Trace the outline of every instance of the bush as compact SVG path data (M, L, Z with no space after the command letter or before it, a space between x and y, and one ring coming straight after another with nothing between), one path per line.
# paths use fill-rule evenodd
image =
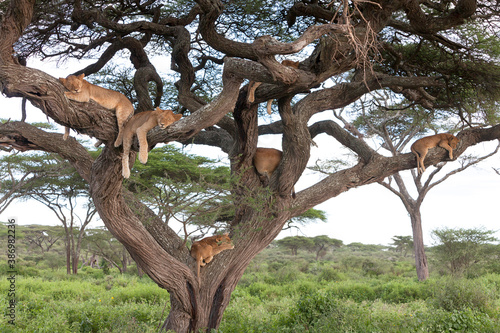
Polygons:
M431 304L438 308L441 308L447 311L458 311L472 309L482 312L490 312L493 308L495 296L495 292L488 288L477 279L473 280L469 280L464 278L457 279L451 278L442 278L441 283L435 284L433 292L433 298L430 300Z
M318 280L321 281L328 281L326 282L335 281L341 281L342 279L342 275L335 270L334 268L330 267L326 267L322 269L321 270L318 276Z
M378 298L385 302L392 303L407 303L412 302L416 300L425 300L430 296L430 292L428 290L428 286L424 283L413 281L391 281L382 285L375 287L375 292Z

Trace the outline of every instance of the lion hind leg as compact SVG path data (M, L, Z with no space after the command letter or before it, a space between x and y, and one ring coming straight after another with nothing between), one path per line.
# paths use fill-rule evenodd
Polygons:
M67 140L67 137L68 139L70 133L70 129L69 127L65 127L65 132L63 136L63 140Z
M262 83L263 82L258 82L250 81L248 87L247 101L251 103L254 102L255 98L255 91Z
M146 164L148 159L148 149L147 134L147 130L140 127L136 130L137 134L137 135L139 143L139 160L142 164Z
M417 159L417 163L418 173L421 174L426 170L424 163L424 159L420 157L418 158Z
M417 168L418 174L419 174L423 173L426 169L425 170L424 160L426 155L428 151L428 148L424 148L421 152L416 150L413 146L411 149L411 150L416 157L417 163Z
M129 162L129 158L128 154L123 154L122 159L122 175L123 177L128 179L130 176Z
M133 107L127 107L117 106L115 111L117 120L118 130L118 134L114 144L115 147L119 147L122 143L123 137L123 130L124 126L129 119L133 115L134 111Z
M124 153L122 156L122 175L123 177L128 179L130 177L129 160L129 155Z

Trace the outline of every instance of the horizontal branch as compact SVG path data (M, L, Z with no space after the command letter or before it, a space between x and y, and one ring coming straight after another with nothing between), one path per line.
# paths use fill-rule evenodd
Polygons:
M69 161L86 182L90 182L90 171L93 161L93 159L85 148L73 138L69 138L65 141L62 134L47 132L25 122L8 122L0 125L0 145L9 146L20 151L26 151L33 150L49 152L58 154L64 159Z
M352 188L380 181L396 172L411 169L416 167L416 161L415 156L411 153L407 153L392 157L385 157L377 154L367 163L361 162L350 168L336 172L314 185L298 193L297 198L293 203L293 212L294 216L300 215L309 209ZM500 124L486 129L476 128L463 131L456 135L460 140L456 150L454 150L454 155L455 159L465 152L468 148L482 142L500 139ZM434 165L442 161L449 160L447 150L436 148L430 150L425 159L425 165Z

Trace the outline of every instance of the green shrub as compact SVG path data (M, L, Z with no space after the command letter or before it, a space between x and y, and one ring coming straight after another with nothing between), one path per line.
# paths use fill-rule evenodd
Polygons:
M341 281L342 279L342 275L336 270L332 267L323 267L318 275L318 280L321 281L325 281L329 282L334 281Z
M356 283L350 282L348 283L336 284L329 289L330 295L331 297L342 298L346 298L351 299L357 302L367 301L371 301L376 300L377 296L373 287L367 284L363 283Z
M429 289L427 285L420 282L410 281L391 281L383 284L379 286L374 287L377 297L385 302L392 303L408 303L417 300L424 300L428 298L431 294L428 290Z
M495 297L495 292L488 288L477 279L471 280L463 278L443 278L440 283L434 284L433 297L430 301L436 308L441 308L447 311L457 311L469 309L473 309L482 312L492 311Z

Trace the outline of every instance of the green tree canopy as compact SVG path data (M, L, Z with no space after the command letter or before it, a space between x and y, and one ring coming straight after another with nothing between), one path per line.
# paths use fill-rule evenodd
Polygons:
M465 273L475 265L481 262L484 257L489 248L485 246L499 240L494 236L495 231L482 228L475 228L469 229L459 228L453 229L444 227L432 231L432 236L436 243L434 251L439 261L446 266L450 273L457 275Z

